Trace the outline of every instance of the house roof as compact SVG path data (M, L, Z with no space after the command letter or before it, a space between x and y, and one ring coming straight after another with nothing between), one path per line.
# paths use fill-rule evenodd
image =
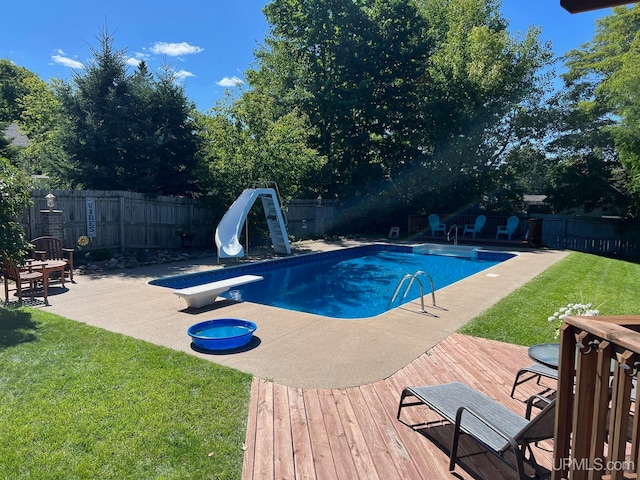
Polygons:
M11 123L5 130L3 133L4 138L10 140L12 146L21 147L27 147L29 144L29 138L19 131L19 126L15 123Z

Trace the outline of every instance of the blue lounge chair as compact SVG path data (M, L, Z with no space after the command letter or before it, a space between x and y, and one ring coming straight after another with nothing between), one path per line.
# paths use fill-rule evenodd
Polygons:
M486 217L483 215L481 215L476 218L475 224L466 224L463 233L463 238L467 233L471 233L473 238L476 238L476 234L480 234L483 227L486 221Z
M432 235L435 236L437 232L442 232L443 235L446 235L446 225L440 223L439 215L435 214L428 215L428 219Z
M498 239L499 235L507 235L509 241L515 232L519 224L520 220L517 216L512 216L507 219L507 226L498 226L496 235L496 239Z

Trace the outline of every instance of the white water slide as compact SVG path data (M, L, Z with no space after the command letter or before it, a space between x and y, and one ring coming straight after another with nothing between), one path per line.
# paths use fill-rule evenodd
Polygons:
M257 199L261 199L275 253L290 255L291 249L284 220L276 192L273 188L253 188L244 190L231 206L221 220L216 229L215 238L219 258L226 258L243 257L245 253L243 246L239 243L239 238L248 213Z

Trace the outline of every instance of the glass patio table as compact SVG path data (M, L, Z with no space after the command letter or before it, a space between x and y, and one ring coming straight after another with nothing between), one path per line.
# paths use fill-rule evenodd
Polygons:
M545 343L531 346L528 350L528 354L531 359L550 368L557 369L559 362L559 353L560 347L559 343Z

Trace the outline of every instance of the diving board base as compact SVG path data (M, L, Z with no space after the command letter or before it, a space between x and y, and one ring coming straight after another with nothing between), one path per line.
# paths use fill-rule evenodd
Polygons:
M186 288L175 290L172 292L185 300L189 308L200 308L214 303L219 295L234 287L263 280L263 276L249 275L244 275L227 279Z

